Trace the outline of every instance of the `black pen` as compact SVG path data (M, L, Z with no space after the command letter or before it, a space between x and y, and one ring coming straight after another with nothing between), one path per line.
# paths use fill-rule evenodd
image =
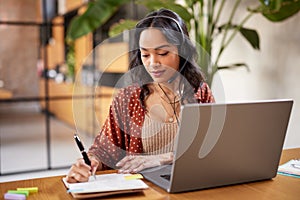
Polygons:
M84 160L87 165L91 166L91 162L90 159L89 159L84 147L78 135L76 134L74 134L74 138L79 149L82 155ZM95 173L93 173L94 178L96 179Z

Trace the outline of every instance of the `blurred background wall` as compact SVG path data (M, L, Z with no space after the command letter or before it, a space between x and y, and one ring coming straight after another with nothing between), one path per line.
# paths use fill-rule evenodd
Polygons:
M258 31L260 38L260 51L254 50L239 34L234 40L230 47L225 50L220 62L225 64L239 62L244 62L248 64L250 69L249 73L245 68L230 70L219 71L218 76L224 88L225 96L225 101L242 101L268 99L273 99L290 98L294 100L294 106L285 144L285 148L300 146L300 108L299 104L300 98L300 65L300 13L285 21L279 23L275 23L268 21L260 15L255 15L246 23L247 27ZM4 88L13 92L14 97L23 96L34 96L38 95L37 61L39 54L38 49L40 33L38 27L26 26L11 26L0 24L0 79L4 84ZM0 19L4 21L6 20L17 21L34 21L41 20L41 13L38 12L40 4L38 0L1 0L0 9ZM235 18L238 22L244 15L248 5L254 4L253 1L244 1L239 9ZM227 10L231 9L233 2L227 3ZM212 88L218 88L216 81Z
M300 147L300 57L300 12L298 14L282 22L276 23L268 21L260 15L255 15L246 23L246 27L254 29L258 32L260 39L260 50L254 50L239 34L235 38L232 44L226 49L220 63L226 64L230 63L243 62L247 63L250 69L249 73L244 67L236 69L219 71L217 76L221 81L224 88L226 101L243 101L254 100L277 99L294 99L294 104L284 148ZM243 3L239 9L235 18L238 21L244 17L247 6L255 1L248 1ZM214 87L218 87L216 81Z
M5 88L13 92L14 96L34 96L38 95L38 83L36 66L38 57L39 47L39 28L35 26L20 25L16 26L12 25L0 24L0 80L2 80ZM0 21L30 22L36 22L38 18L38 1L34 0L27 0L23 1L15 0L0 0Z

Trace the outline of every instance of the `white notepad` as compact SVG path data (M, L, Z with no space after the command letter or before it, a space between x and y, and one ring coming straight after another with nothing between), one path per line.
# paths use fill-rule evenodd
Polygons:
M121 174L114 173L110 174L105 174L97 175L95 181L95 178L91 176L88 182L78 183L67 183L64 177L63 181L68 190L68 192L71 193L74 198L89 198L94 197L105 196L115 194L126 193L139 192L143 190L148 188L148 185L146 184L140 179L141 175L129 174Z
M282 165L279 166L278 171L280 173L282 173L292 175L299 177L300 177L300 160L294 160L296 159L292 160L291 160Z

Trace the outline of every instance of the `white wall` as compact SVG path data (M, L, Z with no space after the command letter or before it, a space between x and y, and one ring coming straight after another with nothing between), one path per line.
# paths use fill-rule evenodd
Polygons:
M224 64L240 62L244 62L248 64L250 68L250 72L243 68L219 71L218 76L221 80L224 88L226 101L239 101L252 100L273 99L290 98L294 100L294 104L284 148L300 147L300 125L299 121L300 117L300 12L297 15L282 22L276 23L271 22L258 14L254 15L246 24L246 27L254 29L258 31L260 38L260 51L254 50L239 34L234 40L230 47L226 49L222 58L220 64ZM238 12L235 18L240 20L246 13L245 8ZM218 83L214 82L212 89L216 88Z

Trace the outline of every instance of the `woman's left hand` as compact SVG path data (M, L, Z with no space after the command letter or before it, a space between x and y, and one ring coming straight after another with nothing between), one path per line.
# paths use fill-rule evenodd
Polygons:
M169 153L156 155L142 155L144 156L136 155L130 155L126 156L115 165L118 167L119 167L118 173L136 173L144 169L153 167L158 166L164 164L168 164L172 163L173 159L173 153Z

